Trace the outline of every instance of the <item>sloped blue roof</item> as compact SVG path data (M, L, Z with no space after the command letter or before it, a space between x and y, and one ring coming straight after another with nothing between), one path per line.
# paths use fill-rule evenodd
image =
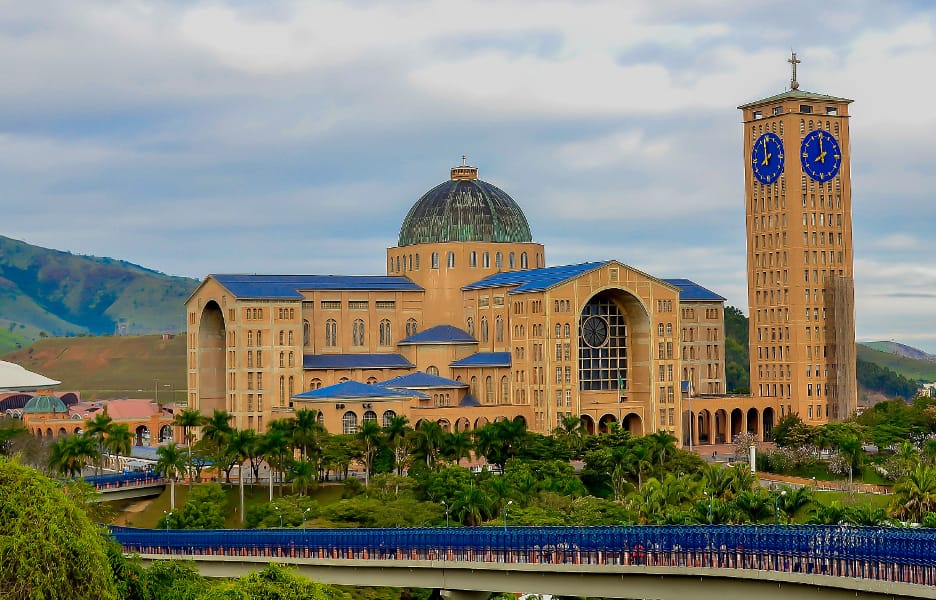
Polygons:
M510 352L478 352L455 362L451 363L451 367L511 367L511 356Z
M476 407L482 404L469 393L465 395L459 403L459 406L464 407Z
M439 325L413 335L398 342L398 345L434 344L477 343L477 340L461 329L450 325Z
M692 281L687 279L664 279L665 282L680 288L680 301L725 301L726 299Z
M303 355L303 369L342 369L411 368L415 366L401 355L396 353L386 353L382 354L327 354Z
M474 283L464 286L462 290L473 290L506 286L516 286L510 293L534 292L542 291L606 264L609 261L601 261L572 265L549 267L500 273L493 275Z
M422 291L421 287L404 277L382 276L293 275L216 274L211 276L238 298L302 299L301 290L346 290L369 291Z
M400 398L426 398L427 396L418 392L393 390L381 385L366 384L354 381L347 381L338 384L308 391L292 396L294 399L309 400L358 399Z
M422 371L396 377L380 383L381 386L392 388L405 388L409 389L420 388L450 388L454 387L463 388L467 387L467 384L439 376L426 373Z

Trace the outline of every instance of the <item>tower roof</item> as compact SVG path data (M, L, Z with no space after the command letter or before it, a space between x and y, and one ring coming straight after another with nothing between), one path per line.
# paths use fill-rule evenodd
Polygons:
M798 90L790 90L759 100L754 101L738 106L738 109L744 109L777 102L790 99L831 102L844 103L849 104L854 100L845 98L812 92L805 91L796 89Z
M495 186L478 178L477 167L462 165L451 169L451 178L426 192L412 207L401 225L398 246L432 243L453 242L488 242L527 243L532 241L532 235L526 218L519 206L507 193Z

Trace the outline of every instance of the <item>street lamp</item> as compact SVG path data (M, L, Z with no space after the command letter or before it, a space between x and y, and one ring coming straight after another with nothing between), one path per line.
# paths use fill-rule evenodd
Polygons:
M713 500L714 496L707 491L703 491L704 495L709 498L709 502L708 521L709 525L713 525Z
M510 500L505 504L503 513L504 521L504 527L506 530L507 526L507 522L508 508L512 504L512 500Z
M170 511L163 511L165 516L166 522L166 528L167 534L169 530L170 520L173 513L170 509Z
M786 495L786 490L782 490L775 498L775 525L779 525L779 504L780 498Z
M445 513L446 521L446 527L449 527L449 508L447 504L443 499L441 502L442 506L443 505Z
M274 506L274 509L278 515L280 528L284 527L283 526L283 519L281 510L279 506Z
M302 517L303 525L305 525L306 520L306 516L309 511L311 511L311 507L308 507L303 510Z

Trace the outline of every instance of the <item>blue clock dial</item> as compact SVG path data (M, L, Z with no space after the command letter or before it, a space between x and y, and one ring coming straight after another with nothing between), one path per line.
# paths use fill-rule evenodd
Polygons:
M809 177L820 182L825 182L835 177L840 168L842 155L840 145L830 132L823 130L815 130L808 133L804 138L801 145L801 158L803 170Z
M780 176L783 171L784 163L783 142L776 134L768 132L758 138L753 147L751 157L753 174L760 183L767 185L774 183Z

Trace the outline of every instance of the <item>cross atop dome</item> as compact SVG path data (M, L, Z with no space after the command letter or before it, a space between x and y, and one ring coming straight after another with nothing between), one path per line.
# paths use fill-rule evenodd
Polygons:
M467 156L463 154L461 157L462 161L462 165L451 168L451 180L478 180L478 171L477 167L467 166Z

